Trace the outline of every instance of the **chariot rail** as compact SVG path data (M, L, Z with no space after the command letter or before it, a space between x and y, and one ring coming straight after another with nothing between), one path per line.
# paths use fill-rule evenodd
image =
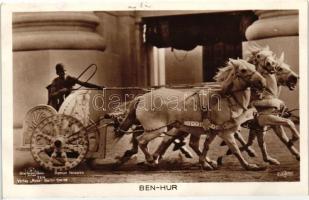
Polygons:
M149 91L155 89L163 88L180 89L219 89L221 88L221 84L216 82L206 82L208 83L196 84L179 84L171 85L173 84L164 85L140 87L132 86L124 87L118 86L120 87L104 87L103 90L145 90ZM80 89L77 90L96 90L98 89L88 88L82 88Z

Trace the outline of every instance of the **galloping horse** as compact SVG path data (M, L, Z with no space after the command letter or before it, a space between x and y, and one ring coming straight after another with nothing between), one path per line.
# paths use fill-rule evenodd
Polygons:
M219 135L229 146L240 162L243 167L248 170L255 170L260 168L257 165L248 163L243 157L235 141L234 133L240 126L225 126L225 123L230 124L230 121L248 119L253 118L254 108L248 109L251 93L250 88L263 88L267 81L255 70L255 66L241 59L236 60L230 59L226 67L220 69L215 78L217 81L222 83L222 90L219 92L215 90L212 94L220 95L220 101L213 101L209 100L209 92L205 95L203 90L192 91L190 94L176 90L164 88L147 93L131 102L130 110L126 118L119 128L122 132L127 130L133 124L140 123L144 130L144 132L137 136L137 141L139 146L143 152L148 163L153 164L157 162L149 152L147 146L150 141L162 135L169 137L173 137L178 136L181 131L195 135L202 135L206 129L209 134L203 152L200 156L200 164L207 169L212 168L215 162L211 161L207 158L208 145L216 135ZM161 105L152 107L155 97L159 97ZM176 99L181 100L176 104L171 103L171 99ZM123 135L118 133L119 138Z
M280 91L280 85L287 86L290 90L294 89L297 82L298 75L290 69L290 68L287 64L283 62L284 58L283 53L278 60L271 50L269 50L269 46L265 48L257 47L251 51L248 61L256 66L257 70L267 80L267 85L264 96L264 100L260 100L261 94L257 95L253 95L255 106L259 107L260 112L263 106L264 109L256 119L258 119L265 125L281 125L289 127L293 135L293 139L289 140L281 126L272 126L278 136L295 156L299 161L299 154L293 145L292 141L296 140L299 134L291 120L279 117L275 115L274 111L278 109L284 103L278 99ZM269 162L271 164L279 164L279 162L269 156L266 150L266 146L264 140L264 131L260 128L257 130L262 130L261 133L256 133L254 128L250 131L250 135L247 145L246 143L238 131L235 134L235 138L239 140L242 145L241 150L246 150L250 156L255 156L255 151L249 146L251 146L256 135L258 136L258 142L262 151L263 158L265 162ZM154 154L155 157L161 158L167 148L175 138L168 138L162 142L162 143ZM198 135L192 134L190 140L190 147L196 152L199 157L203 154L199 149L199 144L200 136ZM218 158L218 162L222 163L223 156ZM231 155L231 149L226 153ZM188 136L183 132L182 137Z
M248 149L253 144L253 140L257 137L259 146L261 150L264 161L271 164L280 165L279 161L269 156L264 139L268 125L272 128L281 141L285 144L293 155L299 160L299 153L293 145L293 142L299 138L299 134L292 120L279 116L280 110L284 104L281 100L278 99L281 90L281 86L285 86L294 91L299 76L291 70L290 66L284 63L284 55L282 54L280 58L271 63L276 66L274 74L265 72L265 68L259 67L265 63L265 57L272 57L272 52L267 48L259 48L252 51L248 61L256 65L259 72L263 75L267 82L267 90L265 90L264 98L263 100L257 99L256 95L252 95L252 103L257 109L259 113L255 119L251 123L255 127L251 127L249 134L248 142L246 144L239 133L234 134L244 146L240 149ZM282 126L288 127L292 134L292 139L288 138ZM223 156L218 158L218 163L222 163ZM251 151L251 156L254 156L254 152ZM226 154L231 154L230 149Z
M275 85L276 86L276 82L272 75L275 71L277 66L275 57L268 47L266 48L258 48L251 52L252 55L248 61L250 63L255 65L257 70L267 80L267 86L268 84ZM199 144L200 136L198 135L191 135L189 146L196 152L198 156L202 156L202 153L199 149ZM161 158L167 148L175 138L172 138L164 140L155 153L155 157L157 157ZM254 155L254 150L248 146L245 146L246 147L242 147L242 150L246 150L247 151L249 155ZM239 134L235 134L237 140L238 139L244 146L245 142ZM185 133L183 133L183 137L188 135Z

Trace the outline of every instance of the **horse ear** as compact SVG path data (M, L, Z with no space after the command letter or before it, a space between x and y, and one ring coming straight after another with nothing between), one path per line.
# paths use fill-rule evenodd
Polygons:
M282 52L280 57L279 60L279 61L284 62L284 52Z
M237 70L239 67L239 61L238 60L229 58L229 62L230 62L234 69L235 70Z
M237 59L229 58L230 63L231 62L235 62L236 60Z
M229 61L234 67L235 65L235 61L237 60L230 58L229 57Z

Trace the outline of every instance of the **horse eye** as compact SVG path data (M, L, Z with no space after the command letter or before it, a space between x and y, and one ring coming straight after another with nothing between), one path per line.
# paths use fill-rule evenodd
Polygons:
M260 55L257 55L258 60L260 57Z
M269 66L272 64L270 62L266 62L266 65Z

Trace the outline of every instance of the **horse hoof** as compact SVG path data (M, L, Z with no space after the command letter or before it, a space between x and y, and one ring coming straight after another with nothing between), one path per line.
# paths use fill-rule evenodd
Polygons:
M300 156L298 154L296 157L297 162L298 161L300 161Z
M217 165L222 166L223 164L223 157L222 156L218 158L217 161Z
M214 169L211 165L206 162L202 162L204 163L200 163L201 169L204 170L211 171L209 170L214 170Z
M280 165L280 162L277 160L273 158L269 158L264 162L266 162L272 165Z
M159 169L159 164L155 163L157 162L153 162L151 163L147 162L146 165L147 169L150 170L155 170Z
M245 168L247 169L245 170L252 171L262 171L267 169L267 167L265 166L259 166L255 164L248 164Z
M212 168L216 170L217 168L218 170L218 163L216 161L212 160L211 159L208 163L210 164Z
M151 164L155 162L156 158L155 160L154 156L149 156L151 157L146 157L146 160L147 164Z

